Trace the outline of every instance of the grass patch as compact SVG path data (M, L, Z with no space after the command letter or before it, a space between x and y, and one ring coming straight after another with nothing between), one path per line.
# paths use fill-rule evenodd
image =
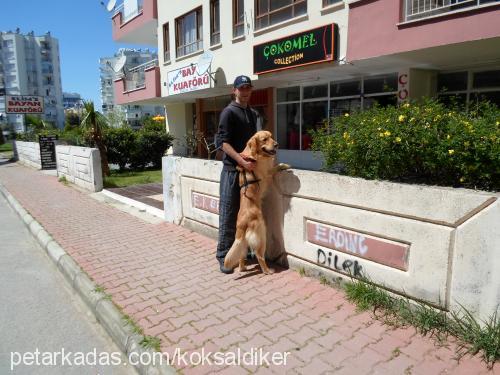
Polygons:
M57 180L66 186L70 185L69 184L69 181L67 180L65 176L62 176Z
M0 152L12 152L13 150L13 146L11 142L10 141L5 143L1 145L0 146Z
M301 277L305 277L306 276L306 272L304 267L300 267L299 270L299 274Z
M140 344L142 347L147 349L151 348L158 352L160 351L161 340L159 338L152 336L147 336L147 335L141 340Z
M144 333L143 329L139 326L137 324L129 315L125 314L124 313L123 319L126 323L128 325L132 327L132 331L137 334L141 335L145 334Z
M154 183L158 183L162 182L162 169L158 170L129 171L111 171L110 176L104 178L104 188L110 188L123 187L140 184Z
M356 304L359 310L372 310L379 319L390 325L402 326L411 325L415 327L419 333L432 336L440 342L451 334L459 340L458 350L457 354L460 358L466 354L480 354L490 369L500 358L500 317L496 313L481 325L463 305L460 311L452 312L448 315L444 312L433 308L423 303L411 304L408 299L394 298L385 290L366 280L355 280L345 285L347 299Z

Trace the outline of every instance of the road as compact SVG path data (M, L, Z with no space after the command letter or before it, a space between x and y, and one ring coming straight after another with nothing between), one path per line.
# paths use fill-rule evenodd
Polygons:
M42 249L35 241L21 220L7 203L4 197L0 194L0 374L118 374L129 375L138 373L126 362L126 357L119 354L119 350L95 319L91 312L70 288L55 266ZM0 164L0 168L8 167Z

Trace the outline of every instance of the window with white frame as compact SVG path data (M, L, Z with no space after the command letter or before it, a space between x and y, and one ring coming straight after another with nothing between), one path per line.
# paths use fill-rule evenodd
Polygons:
M332 118L356 111L369 108L376 104L383 106L397 104L397 73L390 74L381 75L345 81L337 81L305 86L296 86L284 88L278 88L276 93L277 111L277 140L281 149L296 150L310 150L311 144L311 131L316 130Z
M327 7L334 4L340 3L344 0L322 0L322 3L323 7Z
M181 57L198 51L203 48L202 29L202 8L200 7L176 19L176 57Z
M307 0L255 0L255 28L256 30L270 26L303 15L307 13Z
M235 38L244 35L244 0L233 0L233 38Z
M210 3L210 42L211 46L216 45L220 43L220 4L219 0L211 0Z

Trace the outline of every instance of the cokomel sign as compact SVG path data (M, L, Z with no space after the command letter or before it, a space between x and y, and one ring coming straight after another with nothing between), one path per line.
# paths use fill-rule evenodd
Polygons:
M271 41L254 46L254 73L259 74L301 66L335 60L336 34L336 24L330 24L283 38Z
M42 96L37 96L29 95L31 96L21 95L6 95L6 114L40 114L44 112L44 105Z

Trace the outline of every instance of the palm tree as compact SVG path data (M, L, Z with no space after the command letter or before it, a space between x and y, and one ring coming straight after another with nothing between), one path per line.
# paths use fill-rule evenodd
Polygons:
M95 110L93 101L84 101L84 111L85 113L80 125L85 129L90 131L91 138L100 152L101 160L101 164L103 176L109 176L110 173L108 164L107 151L106 147L103 141L103 130L108 127L107 121L104 115L99 112Z

